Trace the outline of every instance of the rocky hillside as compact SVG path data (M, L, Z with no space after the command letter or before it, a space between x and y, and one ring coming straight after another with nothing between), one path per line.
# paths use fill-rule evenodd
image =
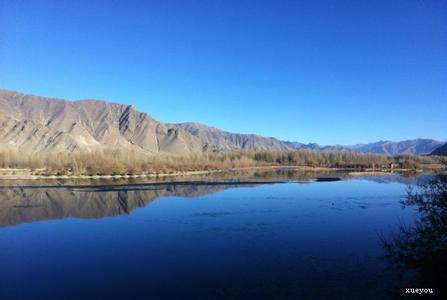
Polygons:
M310 143L306 144L298 142L283 141L284 144L291 147L296 150L300 150L304 149L316 151L353 151L347 146L335 145L331 146L331 145L324 146L314 143Z
M239 150L294 150L294 148L275 138L265 137L253 134L245 134L233 133L225 131L212 127L203 124L190 122L191 123L179 123L174 125L187 131L200 139L214 150L228 151Z
M297 142L283 142L290 146L296 149L308 149L316 151L351 151L363 153L383 154L388 155L413 154L421 155L428 154L441 145L443 145L443 142L430 139L416 139L412 140L408 140L395 142L389 141L381 141L373 143L352 145L345 145L323 146L313 143L309 144L305 144Z
M6 90L0 90L0 146L4 149L13 149L25 152L41 152L45 151L66 152L101 149L121 149L134 150L149 153L183 153L201 152L204 146L200 139L179 128L162 124L145 113L139 112L133 106L106 102L99 100L90 100L72 101L34 96Z
M99 100L86 100L72 101L28 95L6 90L0 90L0 150L5 149L18 150L25 153L46 152L67 152L90 151L98 149L115 149L139 151L147 154L168 153L180 154L199 153L208 150L223 151L246 150L291 150L306 149L318 151L350 151L391 155L404 154L428 154L445 143L428 139L419 139L396 142L387 141L349 146L338 145L332 146L322 146L313 143L307 144L279 140L275 138L249 134L232 133L198 123L163 124L130 105L117 104Z
M193 122L174 124L174 125L183 129L202 140L206 144L216 150L228 151L237 150L250 150L254 149L261 150L302 150L304 149L318 151L351 151L365 153L370 153L391 155L406 154L428 154L444 143L442 142L429 139L418 139L395 142L387 141L380 141L375 143L352 145L328 145L324 146L314 143L305 144L300 142L282 141L275 138L269 138L253 134L246 134L232 133L202 124Z
M431 151L431 155L447 156L447 143L437 148L432 152Z
M437 148L443 144L443 142L438 141L430 139L416 139L412 140L407 140L398 142L386 141L380 141L375 143L355 145L349 148L355 151L366 153L377 153L389 155L408 154L430 154L433 150Z

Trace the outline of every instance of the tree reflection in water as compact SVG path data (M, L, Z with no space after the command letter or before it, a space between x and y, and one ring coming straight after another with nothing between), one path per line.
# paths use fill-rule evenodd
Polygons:
M413 278L410 282L404 283L405 287L424 288L433 288L436 297L440 297L445 296L447 283L447 175L438 175L427 183L414 186L409 188L406 199L401 202L404 207L414 206L420 214L413 226L409 226L401 225L399 232L389 239L383 239L383 244L385 252L385 257L398 272L400 278L405 278L406 275L413 274Z

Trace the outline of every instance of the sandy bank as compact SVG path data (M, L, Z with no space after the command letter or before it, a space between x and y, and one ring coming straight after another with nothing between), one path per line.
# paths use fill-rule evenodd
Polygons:
M182 171L166 173L135 174L131 175L35 175L31 173L31 170L19 169L21 170L13 169L4 169L0 170L0 180L15 180L52 179L50 180L59 179L115 179L138 178L150 178L171 177L188 176L203 175L236 171L262 170L277 169L312 172L327 171L339 171L348 172L349 175L354 176L360 176L369 175L373 176L384 175L391 175L397 172L407 172L410 170L400 169L378 170L367 169L361 171L352 169L342 168L314 167L302 166L259 166L255 167L247 167L213 170L191 171Z

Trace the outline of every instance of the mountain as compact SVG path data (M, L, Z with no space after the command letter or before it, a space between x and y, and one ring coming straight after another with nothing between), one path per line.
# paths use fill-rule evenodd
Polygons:
M183 123L173 124L173 125L182 128L198 138L215 150L227 151L240 150L302 150L325 151L351 151L365 153L384 154L388 155L411 154L427 154L443 144L443 142L429 139L418 139L395 142L387 141L380 141L375 143L352 145L327 145L323 146L315 143L311 143L307 144L299 142L287 141L282 141L275 138L269 138L252 134L246 134L232 133L202 124L193 122Z
M275 138L261 136L253 134L246 134L232 133L202 124L193 122L188 123L179 123L174 125L185 130L186 131L199 138L205 143L209 145L214 150L226 151L241 150L293 150L295 148Z
M24 153L49 152L75 152L108 149L119 149L136 151L149 154L169 153L174 154L200 153L207 150L222 151L249 150L269 150L284 151L304 149L319 151L350 151L391 155L406 154L428 154L445 143L428 139L419 139L396 142L387 141L349 146L337 145L322 146L314 143L306 144L298 142L284 141L274 138L251 134L233 133L198 123L163 124L145 113L138 111L134 106L107 102L102 100L84 100L72 101L28 95L13 91L0 90L0 149L17 150Z
M285 145L289 146L296 150L302 150L304 149L316 151L352 151L349 147L349 146L336 145L330 146L329 145L323 146L320 145L315 143L310 143L306 144L298 142L282 141Z
M433 151L432 150L431 155L447 156L447 143L437 148Z
M444 143L442 142L430 139L415 139L413 140L407 140L398 142L386 141L381 141L374 143L364 144L360 144L348 147L352 150L357 152L370 153L384 154L388 155L409 154L428 154L438 147Z
M308 149L316 151L351 151L364 153L381 154L389 155L412 154L422 155L431 153L431 152L444 143L442 142L430 139L416 139L412 140L408 140L395 142L389 141L381 141L373 143L352 145L345 145L323 146L313 143L309 144L305 144L297 142L284 142L285 144L294 148L295 149Z
M72 152L85 150L89 151L97 149L123 149L140 151L144 153L175 153L179 154L201 152L204 146L201 140L180 128L163 124L144 113L137 111L134 106L106 102L101 100L88 100L72 101L28 95L8 90L0 90L0 139L2 148L18 150L22 152Z

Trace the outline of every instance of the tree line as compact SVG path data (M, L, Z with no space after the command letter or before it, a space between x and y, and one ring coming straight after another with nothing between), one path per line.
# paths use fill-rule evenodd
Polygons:
M345 151L333 152L318 152L310 150L284 151L244 151L205 153L187 155L149 154L139 152L123 150L100 150L91 152L73 153L40 153L26 154L15 151L6 150L0 150L0 168L7 169L18 169L22 168L32 170L34 174L49 175L98 175L149 174L170 173L182 171L193 171L250 167L267 166L295 166L329 168L343 168L357 170L407 169L414 170L424 165L446 163L442 158L407 155L402 155L394 157L376 154L365 154Z

